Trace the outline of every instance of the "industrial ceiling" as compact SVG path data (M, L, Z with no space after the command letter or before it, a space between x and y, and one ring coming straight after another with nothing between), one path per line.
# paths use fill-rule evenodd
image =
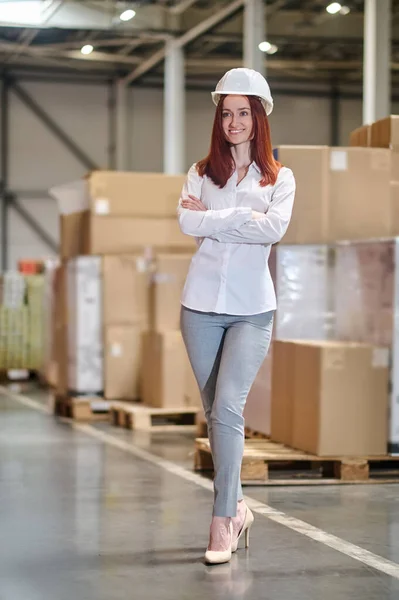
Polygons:
M121 2L113 0L0 0L0 59L3 69L12 73L22 69L51 76L72 73L78 77L123 78L126 82L144 85L149 82L162 82L165 47L168 40L179 40L185 48L187 82L204 86L229 68L242 64L243 0L143 0L136 2ZM331 15L326 9L332 4L330 0L269 0L265 2L267 29L266 39L270 53L264 54L269 76L276 81L358 84L362 78L363 50L363 0L343 0L340 10ZM392 59L393 81L399 83L399 0L392 0ZM130 17L126 22L120 16Z

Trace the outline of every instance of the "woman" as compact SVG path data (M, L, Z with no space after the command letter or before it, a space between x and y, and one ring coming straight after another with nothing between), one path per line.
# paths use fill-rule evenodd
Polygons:
M205 557L208 563L228 562L237 548L239 538L245 533L247 548L253 515L244 502L240 481L240 474L244 443L244 425L243 412L248 393L269 348L276 305L275 293L268 266L271 245L281 240L289 224L295 192L295 182L292 172L274 160L267 115L272 111L273 103L268 84L260 73L240 67L227 72L211 95L217 106L209 155L189 170L178 208L179 223L183 233L196 237L199 248L192 260L182 298L181 328L187 350L200 390L206 417L215 470L214 488L215 494L209 544Z

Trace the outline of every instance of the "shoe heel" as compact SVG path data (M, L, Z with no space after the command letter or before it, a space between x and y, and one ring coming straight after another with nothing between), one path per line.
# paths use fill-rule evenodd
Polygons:
M247 528L245 532L245 548L247 549L249 548L250 534L250 527Z

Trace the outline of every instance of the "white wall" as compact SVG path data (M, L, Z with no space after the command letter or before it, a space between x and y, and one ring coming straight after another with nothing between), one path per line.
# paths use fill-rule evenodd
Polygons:
M9 189L25 193L21 202L49 234L58 241L58 220L55 202L44 193L38 199L37 192L46 190L53 185L80 178L87 170L19 99L11 91L10 122L10 156ZM20 84L90 157L100 168L107 168L109 156L109 141L108 92L107 86L45 83L22 83ZM138 171L162 171L163 135L163 90L132 88L130 98L129 128L131 141L129 151L131 169ZM271 117L273 144L330 144L329 99L275 94L275 110ZM214 109L209 92L187 91L186 129L186 168L207 153L208 149ZM9 231L9 267L14 267L20 257L39 257L53 254L11 208ZM340 143L345 146L351 130L361 123L361 102L345 100L341 102ZM29 198L28 191L35 192L36 199Z

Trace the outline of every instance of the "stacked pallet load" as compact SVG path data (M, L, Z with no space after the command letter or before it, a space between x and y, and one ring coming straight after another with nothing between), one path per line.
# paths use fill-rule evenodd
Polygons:
M180 330L180 298L193 253L180 254L168 253L159 253L154 258L151 269L149 301L149 321L147 330L142 335L142 406L129 406L112 405L113 423L137 429L170 430L176 428L181 431L183 426L193 424L200 405L199 396Z
M246 411L246 425L269 439L250 439L246 441L242 475L244 481L271 483L278 467L288 468L295 474L288 479L290 483L330 481L337 483L371 480L382 465L390 467L382 480L389 481L392 466L397 468L399 448L399 410L396 400L399 388L399 352L397 315L399 271L399 227L398 210L399 188L399 117L391 117L353 133L350 147L318 147L280 146L275 153L278 159L295 172L297 191L291 224L283 241L272 250L270 268L277 292L277 310L271 351L259 373L249 396ZM196 441L195 465L200 469L212 466L209 442L201 439ZM276 476L284 479L285 470Z
M390 169L383 189L375 197L376 206L386 210L389 215L390 226L389 232L354 240L349 238L336 245L335 288L335 302L337 309L337 338L344 340L375 345L389 350L390 354L389 414L388 447L391 454L399 455L399 406L397 400L399 392L399 341L398 337L399 239L399 117L393 115L361 128L352 133L351 140L353 144L367 143L368 151L372 153L376 149L388 153L390 160Z
M38 373L42 368L44 351L44 340L43 336L44 328L43 310L44 298L44 280L43 275L39 274L24 275L22 272L5 272L1 278L0 315L0 372L11 379L26 378L30 372Z
M358 244L368 239L389 237L393 232L391 184L392 174L395 170L395 155L388 147L366 147L372 133L367 129L351 137L356 145L345 148L313 148L311 153L318 152L320 161L317 176L319 183L319 201L304 196L300 186L292 221L283 245L291 245L291 251L300 253L305 244L315 244L327 254L328 259L322 271L329 274L327 279L314 279L312 288L324 291L329 307L324 323L325 330L329 335L315 336L288 329L275 340L272 380L271 440L312 455L327 458L348 457L363 466L350 478L361 480L369 477L371 460L386 458L388 449L389 355L390 347L380 338L359 338L344 335L339 324L345 319L350 303L342 297L345 292L344 280L351 281L351 270L346 268L339 281L338 250L342 243ZM299 187L303 173L295 165L295 152L291 149L287 155L283 149L281 156L299 177ZM319 215L312 232L307 222L309 215ZM339 468L336 474L339 480L343 477ZM336 300L341 295L342 302Z
M150 328L151 271L159 253L166 252L173 256L193 255L194 241L180 233L176 217L177 203L185 177L156 174L97 171L83 180L55 188L51 192L58 202L61 222L61 264L56 277L56 308L54 316L55 352L58 367L55 410L62 414L82 419L99 418L107 418L111 401L138 401L142 396L142 334Z
M359 408L357 385L361 387L361 371L353 371L352 392L334 389L333 377L335 369L343 377L353 355L359 357L367 351L372 357L371 366L363 365L365 370L374 366L386 375L388 368L388 351L372 340L360 347L350 345L364 340L344 339L338 335L337 320L342 319L341 312L347 310L343 302L340 307L336 301L337 286L336 271L337 244L342 240L357 240L389 236L392 230L390 181L395 159L390 149L364 147L370 133L365 132L364 136L356 137L357 146L339 148L317 147L307 148L281 147L278 151L279 159L294 170L298 185L298 191L291 224L279 250L281 259L288 256L300 258L304 252L318 253L318 275L308 267L301 277L306 286L300 287L298 280L292 278L292 274L300 272L284 260L278 261L278 271L285 273L286 280L297 285L279 299L277 318L278 330L274 344L272 391L271 439L317 455L346 454L353 456L385 454L387 450L387 387L373 388L370 413L364 399L364 420L345 418L345 410L337 420L350 424L348 436L355 440L356 436L365 437L364 444L346 447L343 438L329 449L323 445L323 425L320 413L324 395L319 387L324 366L327 365L327 378L330 401L326 400L328 411L336 396L345 397L348 415L356 414ZM305 420L311 428L310 419L319 414L318 430L282 440L279 429L287 426L287 415L281 407L280 383L287 372L294 373L296 363L311 350L319 355L320 365L310 380L312 389L320 403L306 412L304 403L305 393L297 403L304 409L294 414L306 414ZM298 310L298 300L307 300L310 290L314 290L321 300L314 314L320 318L316 328L305 318L306 330L299 330L298 320L303 324L303 310ZM297 358L288 360L281 348L290 348ZM370 434L371 422L379 423L374 438ZM330 433L339 436L341 426L337 424ZM286 297L296 300L287 309ZM308 441L320 439L319 445ZM334 404L338 411L339 402Z

